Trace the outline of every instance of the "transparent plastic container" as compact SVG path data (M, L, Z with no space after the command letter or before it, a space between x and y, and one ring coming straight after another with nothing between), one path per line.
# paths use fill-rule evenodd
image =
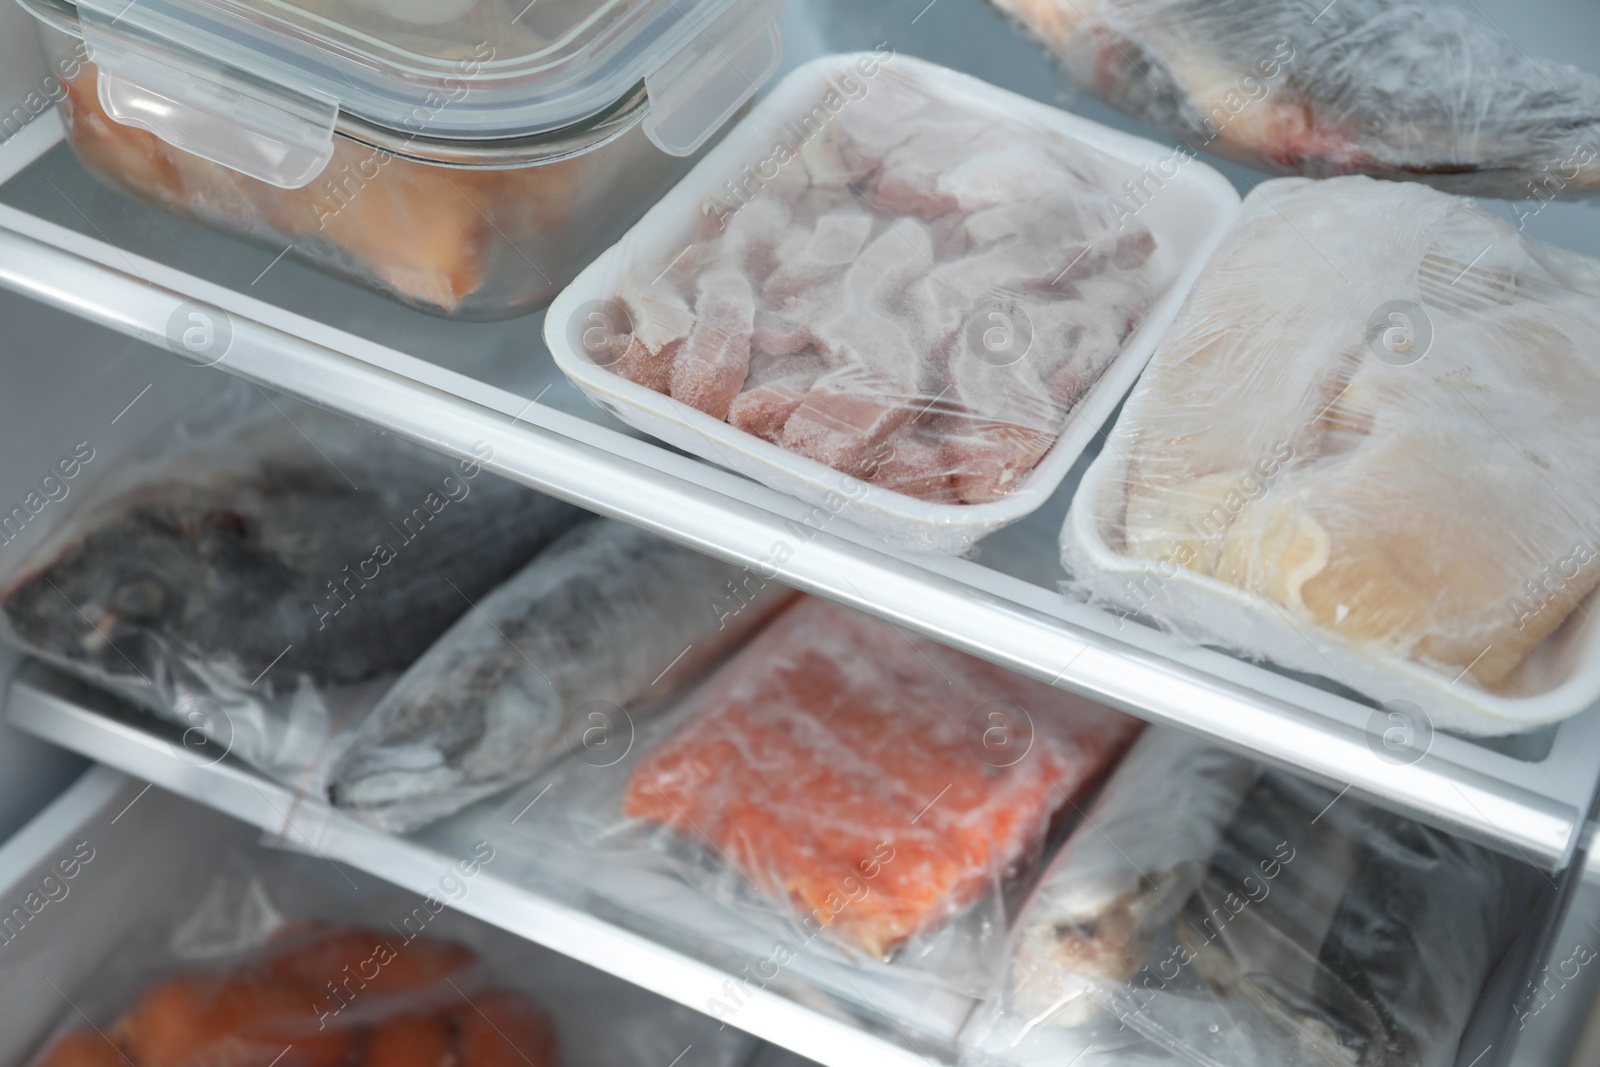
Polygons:
M116 188L213 227L263 243L427 312L455 318L499 319L539 309L634 222L686 168L686 160L770 75L779 61L774 17L783 0L539 0L480 0L380 5L361 0L303 0L297 5L259 0L159 0L107 12L98 1L22 0L37 17L50 71L63 83L62 113L70 145L86 167Z

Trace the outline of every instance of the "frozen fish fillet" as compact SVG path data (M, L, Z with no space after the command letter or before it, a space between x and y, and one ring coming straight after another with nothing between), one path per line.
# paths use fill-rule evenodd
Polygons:
M1140 729L1137 721L829 602L807 598L790 607L691 698L681 726L640 764L625 790L625 814L674 828L697 843L707 843L760 890L791 906L804 923L880 959L917 934L930 931L1015 875L1035 858L1053 814L1096 782Z
M1543 200L1589 193L1600 187L1600 75L1531 57L1478 12L1439 0L1339 0L1319 12L1296 0L993 0L1049 46L1079 86L1186 143L1272 172L1318 177L1349 174L1416 180L1458 193Z
M659 700L727 651L784 602L790 591L771 581L747 591L745 569L684 549L625 524L601 520L574 529L475 606L408 670L363 721L330 776L331 801L393 831L408 831L526 779L598 728L624 736L623 709Z
M1182 567L1236 587L1282 611L1312 642L1337 640L1373 659L1403 657L1497 692L1517 692L1519 664L1578 607L1600 579L1593 519L1600 501L1600 364L1600 263L1525 239L1508 223L1467 201L1423 187L1352 177L1315 183L1295 178L1265 183L1248 199L1242 221L1198 284L1129 400L1097 465L1115 468L1121 489L1073 506L1089 508L1105 542L1167 577ZM1171 608L1158 587L1099 577L1068 545L1066 561L1075 581L1095 594L1214 640L1232 640L1195 611ZM1293 664L1323 672L1324 660Z

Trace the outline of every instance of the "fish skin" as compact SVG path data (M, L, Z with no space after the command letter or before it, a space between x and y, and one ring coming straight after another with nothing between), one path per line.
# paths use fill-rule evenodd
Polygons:
M3 594L4 612L16 639L49 658L117 682L159 681L197 661L213 671L222 665L244 686L272 667L262 691L304 675L319 686L354 684L404 669L474 601L581 517L583 511L481 471L466 479L458 462L397 438L382 436L326 413L305 412L291 425L284 419L249 427L220 446L227 456L211 467L205 454L178 454L133 488L108 499L80 524L84 532ZM350 579L354 596L337 614L321 615L340 604L326 584L355 574L381 541L395 553L370 582ZM423 503L431 493L446 501L446 477L466 490L435 513ZM394 525L420 509L427 521L412 520L407 541Z
M402 677L365 719L329 777L329 800L390 831L407 832L530 777L553 758L578 744L595 725L581 707L589 701L624 707L658 699L725 652L787 600L791 591L766 581L729 620L722 617L731 604L728 587L749 574L744 568L700 555L623 524L601 520L572 531L483 600ZM670 667L662 686L652 685Z

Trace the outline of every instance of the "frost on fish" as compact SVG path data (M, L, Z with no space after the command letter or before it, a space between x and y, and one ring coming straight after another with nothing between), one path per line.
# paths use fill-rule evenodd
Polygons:
M98 682L188 729L213 730L234 755L275 772L299 774L328 738L311 736L347 698L331 695L396 674L425 650L467 607L578 519L582 511L482 471L480 461L452 459L331 415L279 400L295 421L266 406L226 430L180 438L166 453L93 490L8 584L3 598L7 637L38 655Z
M720 878L750 878L777 910L813 935L823 929L841 945L878 960L946 923L1034 863L1054 813L1092 788L1139 731L1138 721L830 602L808 598L797 601L688 699L670 736L644 756L627 782L623 814L711 845L725 864ZM1032 726L1026 750L1015 754L984 741L1004 736L1020 748L1024 721ZM991 721L985 709L1010 716Z
M1078 86L1188 144L1272 172L1320 177L1349 174L1416 180L1463 194L1540 199L1591 193L1600 187L1600 74L1530 57L1479 13L1441 0L1339 0L1318 12L1295 0L993 0L1052 48Z
M1137 610L1181 634L1322 674L1383 701L1396 698L1393 665L1425 669L1449 685L1521 697L1548 690L1551 667L1540 647L1596 588L1593 517L1600 506L1600 369L1600 261L1528 240L1510 223L1474 203L1418 185L1346 177L1317 181L1283 178L1259 185L1133 390L1086 482L1105 489L1077 497L1062 551L1075 588L1098 600ZM1162 594L1100 569L1070 532L1088 525L1133 567L1226 584L1253 605L1209 593ZM1475 733L1506 732L1517 723L1459 711L1439 700L1427 710ZM1265 614L1290 620L1279 634L1254 621Z
M872 91L814 130L753 197L718 216L672 263L642 263L618 298L637 314L634 332L618 339L617 373L834 470L922 499L952 504L992 502L1015 490L1049 450L1074 408L1134 331L1155 294L1149 263L1156 246L1146 227L1108 207L1108 196L1138 172L1068 137L956 94L946 96L920 76L886 69L873 78ZM971 342L993 325L984 312L990 303L1003 307L1023 339L999 359ZM685 315L644 314L653 302L687 310Z
M1028 1015L1062 1025L1083 1023L1098 1009L1092 993L1098 983L1127 981L1146 958L1162 928L1170 923L1205 876L1211 855L1258 772L1255 764L1178 731L1151 729L1129 752L1043 877L1018 922L1012 969L1013 994Z
M618 522L596 521L575 529L482 600L409 669L364 720L329 778L332 802L390 830L408 831L529 778L555 757L593 737L624 737L629 729L621 713L657 702L739 641L787 598L788 590L764 580L749 589L746 569L695 553Z

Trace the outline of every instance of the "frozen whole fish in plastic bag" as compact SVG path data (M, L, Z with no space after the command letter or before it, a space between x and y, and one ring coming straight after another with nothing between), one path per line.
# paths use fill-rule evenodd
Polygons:
M972 1047L1032 1064L1071 1049L1114 1048L1127 1032L1139 1034L1162 1063L1243 1067L1448 1067L1487 979L1536 906L1542 882L1534 869L1317 786L1268 771L1249 789L1222 833L1209 805L1207 839L1215 845L1203 877L1142 945L1144 955L1117 975L1080 955L1040 954L1035 948L1058 932L1052 888L1068 885L1075 860L1065 852L1017 923L1011 979L970 1035ZM1171 860L1141 850L1138 859L1161 871L1188 864L1193 850L1170 835ZM1160 837L1171 808L1153 805L1143 812L1143 829ZM1181 761L1173 766L1201 788L1209 770ZM1117 840L1138 841L1139 820L1126 818ZM1134 811L1138 800L1107 796L1105 803Z
M642 732L634 755L604 778L586 766L553 785L527 823L555 820L557 833L581 842L587 861L674 874L680 886L730 907L796 952L970 995L982 988L1003 944L1005 891L1035 865L1054 817L1102 778L1141 728L1137 720L945 647L840 605L807 597L793 603L667 716ZM506 805L513 815L529 798L518 795ZM654 898L631 908L664 908ZM650 917L676 924L675 914Z
M1352 174L1421 181L1462 194L1524 199L1591 194L1600 187L1600 74L1530 57L1478 12L1439 0L1343 0L1327 5L1313 0L993 0L1049 46L1078 86L1191 146L1272 172L1317 177Z
M1319 182L1290 178L1264 183L1248 197L1241 222L1217 254L1144 372L1072 504L1061 543L1071 592L1160 623L1187 639L1210 642L1332 679L1378 700L1416 700L1437 724L1476 733L1506 733L1573 714L1594 700L1575 668L1541 650L1600 580L1594 522L1600 499L1600 262L1522 238L1509 223L1464 200L1417 185L1348 177Z
M201 759L220 758L222 749L283 779L297 779L324 757L335 723L375 687L411 663L473 602L583 515L578 509L483 472L484 455L459 461L281 397L269 405L237 390L107 476L4 581L4 630L12 642L216 743Z
M387 693L358 726L328 779L332 803L392 831L409 831L526 779L597 730L621 735L627 710L658 702L737 644L788 598L790 591L776 583L738 584L745 569L687 550L625 524L600 519L572 530L465 614Z

